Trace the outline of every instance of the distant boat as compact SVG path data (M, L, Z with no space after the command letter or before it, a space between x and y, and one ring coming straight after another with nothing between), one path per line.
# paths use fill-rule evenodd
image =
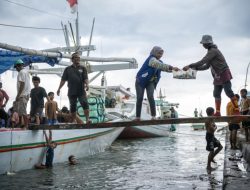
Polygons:
M204 130L205 128L205 124L203 123L194 123L190 126L195 130Z
M46 148L45 143L45 139L42 130L32 130L10 129L0 129L0 175L9 172L15 172L28 169L34 168L34 164L39 164L42 162L45 152ZM57 142L58 145L54 152L54 163L67 162L69 156L73 155L80 158L95 154L103 151L112 144L112 143L120 134L124 128L120 127L118 128L99 128L93 129L59 130L52 130L52 135L53 141Z
M205 124L203 123L194 123L190 126L195 130L204 130L205 128ZM196 119L199 115L199 117L203 117L202 114L202 113L201 109L199 113L196 107L195 109L194 112L194 116Z

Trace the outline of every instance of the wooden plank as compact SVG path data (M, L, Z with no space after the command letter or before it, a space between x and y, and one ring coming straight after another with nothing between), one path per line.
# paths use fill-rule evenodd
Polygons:
M212 117L208 117L188 118L172 118L155 120L151 120L131 121L126 121L107 123L87 124L62 124L50 126L48 125L38 125L40 126L35 125L29 126L29 129L32 130L53 129L57 130L74 129L83 129L104 128L122 127L143 126L152 125L173 124L177 124L198 123L205 123L205 122L213 120L215 122L239 122L249 120L250 122L250 115L246 115L242 116L232 116Z

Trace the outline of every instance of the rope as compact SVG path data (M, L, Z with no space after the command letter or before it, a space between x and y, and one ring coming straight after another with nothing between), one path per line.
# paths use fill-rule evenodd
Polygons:
M61 18L73 19L74 18L68 17L64 17L66 16L59 15L45 11L38 9L28 6L24 5L20 3L15 2L8 0L3 0L9 3L14 4L18 6L24 7L28 9L32 9L31 10L46 14L53 16L55 16Z
M42 27L25 26L17 25L13 25L0 23L1 26L13 27L20 28L32 29L47 30L54 30L59 31L63 29L54 28Z
M16 174L11 171L13 171L12 167L13 169L12 163L12 159L13 157L12 152L13 148L12 150L13 146L13 128L11 125L11 144L10 159L10 171L6 173L9 175L11 175Z

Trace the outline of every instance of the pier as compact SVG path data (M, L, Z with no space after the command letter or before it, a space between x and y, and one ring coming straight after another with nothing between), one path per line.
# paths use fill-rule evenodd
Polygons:
M240 122L246 120L250 120L250 115L242 115L238 116L230 116L212 117L184 118L172 118L162 119L150 120L146 120L134 121L136 120L129 121L109 122L100 123L82 124L65 124L65 123L49 126L51 125L38 125L40 126L35 125L29 126L30 131L31 130L52 129L54 130L77 129L108 128L117 127L122 127L143 126L152 125L173 124L177 124L198 123L204 123L209 121L218 122Z
M245 129L240 129L238 132L238 145L240 149L238 150L232 150L230 146L229 136L230 134L229 130L227 130L226 138L225 143L224 167L223 178L223 189L228 190L233 190L237 189L242 190L248 190L250 186L250 173L249 175L250 169L250 143L246 143L245 140L245 136L242 131ZM245 169L249 171L244 171Z

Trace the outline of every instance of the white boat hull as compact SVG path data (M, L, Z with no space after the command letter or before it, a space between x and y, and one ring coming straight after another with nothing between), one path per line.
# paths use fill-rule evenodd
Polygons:
M44 163L45 151L46 150L45 143L45 139L42 130L36 131L20 131L11 130L0 132L0 174L3 174L7 172L14 172L22 170L34 168L34 164ZM80 158L98 153L103 151L112 144L112 143L120 134L124 128L120 127L121 128L109 128L91 129L69 130L52 130L53 141L56 141L58 145L54 152L54 159L53 163L59 163L67 161L70 155L74 155L78 158Z

